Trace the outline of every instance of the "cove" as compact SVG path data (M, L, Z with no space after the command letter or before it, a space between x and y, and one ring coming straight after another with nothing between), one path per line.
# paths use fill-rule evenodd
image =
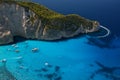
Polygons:
M110 0L103 1L103 0L99 1L91 0L93 1L83 0L85 1L81 0L76 1L68 0L65 1L61 0L56 1L54 0L48 1L50 0L33 0L35 1L45 5L61 13L67 14L72 13L77 13L88 18L97 20L101 22L101 25L105 26L109 28L111 32L110 35L104 38L97 38L91 37L91 35L96 36L96 34L90 34L84 35L79 37L66 40L51 42L40 41L32 40L23 40L22 42L12 43L14 44L4 45L0 46L0 74L5 75L3 76L0 75L0 80L9 78L12 80L16 80L14 79L21 80L112 80L119 80L120 78L120 47L119 26L119 17L120 19L119 12L120 14L119 8L119 4L120 2L117 0L114 1ZM32 49L34 48L38 48L38 52L33 52ZM4 59L6 59L6 63L3 62ZM18 41L21 39L19 37Z

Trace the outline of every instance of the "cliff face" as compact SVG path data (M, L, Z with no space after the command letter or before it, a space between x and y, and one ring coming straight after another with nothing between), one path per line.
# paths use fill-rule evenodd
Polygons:
M35 17L35 13L26 8L20 6L16 4L1 3L0 6L0 26L1 30L0 31L1 35L5 34L3 35L5 36L0 36L0 44L8 43L13 41L12 38L13 40L13 36L19 36L27 38L31 38L33 39L37 38L38 32L39 31L38 28L39 30L42 26L41 25L41 20L36 17L34 21L35 22L31 22L31 18L34 18ZM8 31L9 33L9 37L7 32ZM7 41L5 40L9 40L9 42ZM5 31L6 29L7 31Z
M9 43L14 41L13 38L13 36L19 36L24 37L28 39L32 39L45 40L51 40L60 39L62 37L71 37L80 33L84 33L96 31L98 28L99 23L97 22L90 22L91 24L87 25L91 27L87 27L82 24L77 25L70 21L74 20L74 19L69 20L66 18L71 18L68 16L64 16L66 17L62 19L66 19L66 21L61 20L56 18L49 21L49 24L46 22L41 18L34 12L27 7L23 7L17 4L13 3L8 3L2 2L4 3L0 3L0 44L4 44ZM74 15L73 19L74 17L75 17ZM88 21L89 23L89 20Z

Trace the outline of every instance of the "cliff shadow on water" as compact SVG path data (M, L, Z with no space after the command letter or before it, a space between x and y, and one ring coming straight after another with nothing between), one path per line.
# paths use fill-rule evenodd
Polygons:
M13 40L15 41L7 44L0 44L0 46L9 45L18 43L23 42L29 40L41 41L48 42L54 42L52 43L57 42L62 42L67 41L71 39L77 39L85 36L85 34L80 33L80 34L75 36L66 38L62 37L61 39L51 40L39 40L33 39L29 39L19 36L15 36Z
M14 44L21 42L23 42L27 40L29 40L25 38L20 36L15 36L13 39L14 41L10 43L6 44L0 44L0 46L4 46Z
M33 39L29 39L19 36L15 36L14 38L14 42L9 44L13 44L26 41L27 40L33 40L38 41L51 42L62 42L67 41L71 39L78 39L85 36L87 34L83 34L81 33L77 35L72 37L67 37L69 38L62 37L61 39L49 40L39 40Z

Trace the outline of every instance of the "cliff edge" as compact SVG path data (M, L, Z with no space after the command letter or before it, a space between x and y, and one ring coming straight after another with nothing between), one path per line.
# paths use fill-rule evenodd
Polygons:
M74 14L67 15L63 15L59 13L53 11L39 4L30 2L15 1L11 1L5 0L7 1L0 0L0 44L5 44L10 43L14 41L13 38L15 36L20 36L29 39L46 40L53 40L60 39L63 37L65 38L72 37L79 34L80 33L86 33L93 32L97 30L98 30L99 23L96 21L92 21L88 19L86 19L78 15Z

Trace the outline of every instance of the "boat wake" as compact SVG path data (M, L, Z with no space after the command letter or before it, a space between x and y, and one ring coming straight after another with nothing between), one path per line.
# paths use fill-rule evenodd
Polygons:
M101 36L97 36L96 38L103 38L109 36L110 32L111 33L109 29L108 28L101 25L100 24L100 28L102 28L106 30L108 32L106 34Z
M21 56L17 57L9 58L4 58L0 60L0 62L6 62L8 60L18 60L24 58Z
M103 38L104 38L110 35L110 30L109 29L105 27L100 25L100 29L101 28L105 30L105 34L103 35L92 36L90 35L86 35L86 37L88 40L88 42L87 43L91 45L95 45L100 47L101 48L107 48L105 47L110 48L111 47L108 43L100 39Z

